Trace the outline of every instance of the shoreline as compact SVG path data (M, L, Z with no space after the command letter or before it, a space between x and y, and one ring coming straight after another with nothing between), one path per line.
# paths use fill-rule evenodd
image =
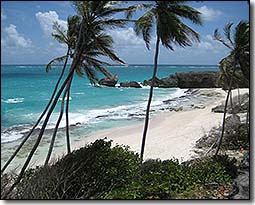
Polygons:
M182 162L191 159L197 155L194 151L195 142L210 131L211 127L218 126L222 121L223 113L217 113L211 112L212 108L224 102L227 93L220 88L206 88L202 89L194 89L186 90L185 95L166 100L167 109L159 110L151 115L150 118L145 147L144 160L151 158L155 159L159 158L163 160L174 158ZM78 140L74 140L71 144L71 149L73 151L93 142L98 139L102 139L106 138L113 141L112 146L121 145L128 146L130 150L140 154L141 141L144 124L144 119L125 126L109 128L102 130L98 130L93 132L88 136L81 134L82 137ZM48 150L48 146L40 146L33 158L29 166L31 168L38 166L43 165ZM59 159L66 155L66 146L64 142L64 145L59 147L54 147L50 162L53 163ZM16 162L10 166L7 170L19 169L24 158L19 158ZM171 101L182 101L177 107L171 107ZM240 89L240 95L249 92L248 88ZM233 97L237 95L237 89L233 91ZM40 150L40 154L36 153Z
M208 103L204 108L187 110L177 112L173 111L160 113L153 115L150 119L145 148L144 159L154 158L159 158L163 160L172 158L176 158L180 161L186 161L193 158L196 154L193 150L196 141L201 138L204 134L208 133L212 127L220 125L222 121L223 113L217 113L211 112L211 109L225 101L226 92L219 88L208 89L199 89L199 92L203 94L209 94L215 91L213 97L218 93L218 99L215 99ZM144 123L144 119L142 121L134 125L130 125L123 127L115 128L111 128L93 133L92 135L72 144L72 149L78 149L89 143L93 142L97 139L101 139L106 138L113 141L113 146L120 145L128 146L134 152L140 153L141 140ZM52 159L54 160L65 153L53 153ZM240 95L249 92L249 88L240 89ZM237 95L237 89L232 91L233 97Z

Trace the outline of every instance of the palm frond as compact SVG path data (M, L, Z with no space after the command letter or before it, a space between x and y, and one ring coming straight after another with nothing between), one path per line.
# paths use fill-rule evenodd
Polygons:
M174 14L180 17L182 17L191 21L196 24L201 25L202 25L202 22L201 13L197 10L187 5L179 4L176 4L172 5L167 8L162 8L167 12L169 12Z
M222 36L221 35L218 30L219 29L215 29L214 34L213 38L214 36L214 40L216 40L220 42L227 47L232 50L233 48L233 47L223 40Z
M127 19L128 19L132 18L133 14L138 10L141 10L150 8L154 5L152 4L137 4L135 5L129 6L126 11L125 14Z
M54 22L53 24L53 28L52 26L54 33L52 33L52 36L61 43L66 43L67 45L68 40L66 35L67 35L65 30L61 30L64 28L60 28L62 27L57 23L59 22Z
M135 32L139 37L141 34L146 44L147 49L150 49L150 45L151 35L153 23L154 10L149 10L135 22L135 25L134 30Z
M87 77L92 85L96 85L98 82L99 81L94 70L93 69L93 68L88 65L84 63L82 63L83 69L84 70Z
M101 20L97 22L98 24L99 25L105 27L114 28L118 27L121 28L125 26L127 24L125 23L131 22L131 20L123 19L108 19L106 20Z
M66 57L67 59L69 55L65 55L65 56L58 57L50 61L46 66L46 72L49 72L51 70L51 66L53 63L62 62L65 60L66 60Z
M229 41L231 43L232 47L234 47L233 40L232 42L231 35L231 28L233 24L234 23L230 23L230 22L226 24L223 30L224 30L224 33L226 37Z

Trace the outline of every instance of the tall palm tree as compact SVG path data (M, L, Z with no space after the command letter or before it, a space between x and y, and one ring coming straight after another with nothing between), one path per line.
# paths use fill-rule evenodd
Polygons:
M38 126L42 119L44 117L52 102L56 93L61 80L63 77L67 64L68 60L71 55L71 48L73 48L74 42L74 35L70 32L73 32L73 23L74 23L72 18L68 18L68 33L66 36L65 31L61 30L60 26L56 21L53 25L53 29L54 33L52 33L52 36L61 43L65 43L67 46L67 51L65 55L60 57L55 58L49 62L46 66L46 72L47 72L51 69L51 65L54 63L58 62L62 62L64 61L63 67L60 75L55 85L53 92L49 101L45 108L32 128L22 141L18 147L5 164L1 170L2 174L15 157L26 142L32 134L37 126Z
M191 21L192 23L201 25L202 23L199 11L185 4L185 1L153 1L155 2L150 4L144 5L134 6L133 9L127 12L127 17L131 17L133 12L138 8L140 9L144 8L148 10L135 22L134 29L137 35L142 35L148 49L150 49L150 45L151 37L153 31L153 27L155 26L156 38L156 43L154 61L154 66L147 107L143 134L142 138L141 151L141 159L143 159L145 144L149 121L149 114L153 93L153 89L156 77L159 51L160 42L164 47L173 51L175 45L183 47L190 46L192 45L192 41L199 41L199 34L182 21L182 19L186 19Z
M75 71L78 75L82 75L86 74L92 84L96 84L98 80L95 75L97 71L101 72L106 75L110 75L103 66L108 64L98 59L98 57L105 56L118 63L125 64L114 52L113 47L113 39L105 32L106 28L122 27L129 21L126 19L118 19L113 17L114 14L125 11L129 8L119 8L116 4L111 1L91 1L81 2L75 1L74 4L79 18L79 22L76 27L77 27L76 33L77 35L74 41L76 43L71 44L70 48L73 49L71 56L72 56L72 62L67 76L58 91L48 111L36 141L23 165L17 178L6 194L2 198L6 198L9 194L21 180L25 171L41 141L46 127L50 117L57 103L60 96L65 89L64 97L70 88ZM53 135L54 138L55 133Z
M224 45L230 49L229 55L221 60L220 66L223 67L227 65L226 69L230 70L231 74L227 80L228 90L227 96L225 102L223 118L221 135L217 143L215 154L216 155L218 154L222 141L224 135L225 127L225 121L227 110L227 106L230 94L233 88L233 84L235 77L234 77L239 68L242 72L244 77L249 81L249 69L250 71L249 64L249 23L246 21L240 21L236 27L233 34L231 29L234 23L228 23L224 28L225 40L219 33L218 29L215 30L214 35L214 39L220 42ZM247 111L248 113L248 108Z

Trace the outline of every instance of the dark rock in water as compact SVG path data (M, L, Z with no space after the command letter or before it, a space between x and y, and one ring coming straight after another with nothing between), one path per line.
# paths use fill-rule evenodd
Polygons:
M176 75L171 75L168 77L160 79L156 77L155 79L154 86L155 87L164 88L168 88L177 87L177 79ZM143 85L146 86L151 86L151 83L152 79L148 79L150 80L144 80Z
M112 78L106 77L108 78L104 78L99 81L99 84L102 85L110 87L115 87L116 83L117 85L118 79L117 75L113 76Z
M181 88L214 88L219 87L216 82L218 76L218 72L216 71L191 71L189 72L182 72L176 73L177 78L178 82L178 87Z
M181 72L174 74L162 79L156 78L154 83L154 87L165 88L171 88L175 87L184 88L214 88L219 87L216 82L218 76L218 72L216 71L192 71L190 72ZM151 79L149 80L145 80L142 85L146 86L151 85Z
M140 84L138 82L134 81L129 81L131 82L124 82L120 83L120 87L131 87L138 88L142 88Z
M163 85L163 83L160 79L156 77L154 83L154 87L164 86ZM145 86L151 86L152 79L148 79L150 80L144 80L144 82L142 84Z
M163 78L161 79L162 83L158 86L162 88L167 88L178 87L178 85L177 76L175 75L171 75L165 78Z

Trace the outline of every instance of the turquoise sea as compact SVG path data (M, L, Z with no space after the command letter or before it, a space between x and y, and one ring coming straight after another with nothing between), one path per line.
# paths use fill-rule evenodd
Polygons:
M61 70L61 66L53 66L53 69L47 74L45 70L45 65L1 65L1 147L5 157L1 159L4 160L10 155L39 116L48 102ZM148 96L149 91L149 87L137 88L123 88L117 87L113 88L107 87L92 87L86 77L78 77L76 74L71 89L70 106L70 121L71 129L70 129L72 140L78 140L82 137L88 136L93 132L109 128L123 126L141 121L144 119ZM119 82L129 81L134 80L140 82L151 78L153 65L130 65L128 66L112 66L106 67L110 72L119 76ZM176 88L155 88L152 106L152 114L162 110L165 105L162 101L184 95L185 90ZM218 65L159 65L158 70L158 78L166 77L176 72L187 71L199 71L218 70ZM60 105L62 99L60 99L58 105L55 109L45 133L49 140L58 116ZM64 146L64 129L60 129L56 142L59 147ZM63 128L65 125L65 116L59 126ZM172 105L178 104L178 101L173 101Z

